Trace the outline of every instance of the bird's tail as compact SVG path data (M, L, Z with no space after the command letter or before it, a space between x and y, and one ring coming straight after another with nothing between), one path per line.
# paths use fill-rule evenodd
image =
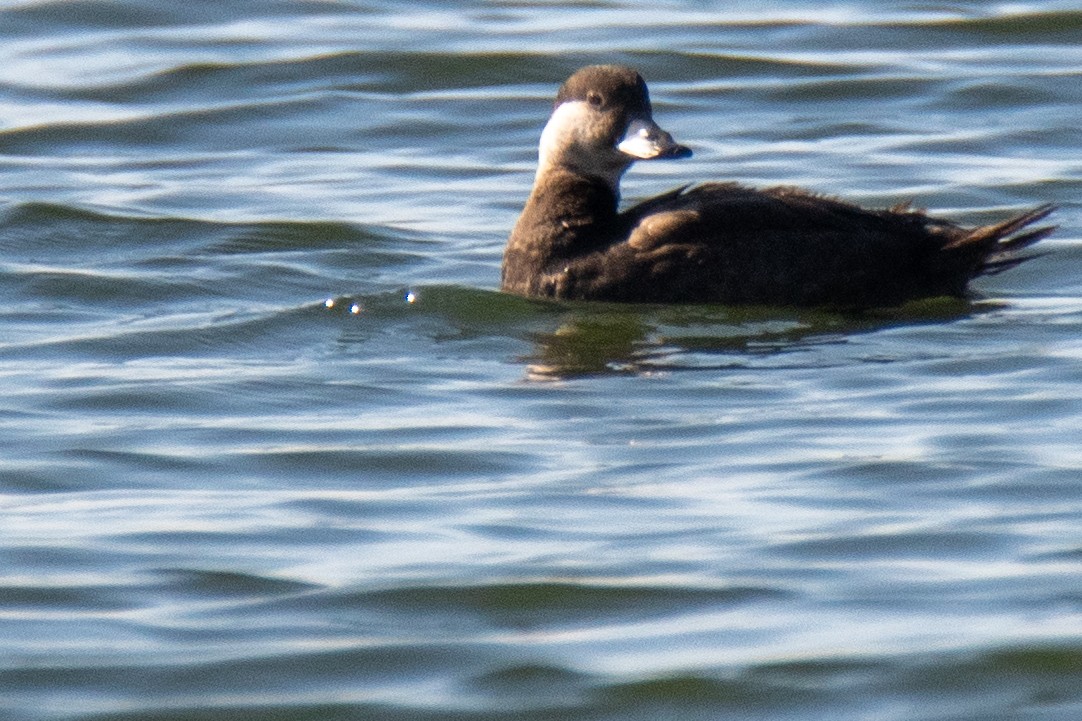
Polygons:
M998 223L977 227L943 246L943 251L964 261L971 269L971 276L997 274L1036 256L1032 254L1020 256L1016 252L1034 244L1051 234L1058 227L1053 225L1030 228L1031 225L1049 216L1057 207L1051 204L1045 204Z

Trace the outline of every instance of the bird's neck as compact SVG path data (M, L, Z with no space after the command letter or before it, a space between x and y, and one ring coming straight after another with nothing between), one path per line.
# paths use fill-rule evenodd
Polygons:
M550 170L539 176L512 233L505 251L503 284L506 289L513 289L530 278L551 270L561 261L593 252L611 243L618 226L618 196L606 180L563 169Z
M556 171L539 177L529 197L511 238L529 231L529 236L537 239L542 238L559 253L577 253L610 241L609 230L616 222L618 198L616 193L604 179L567 171Z

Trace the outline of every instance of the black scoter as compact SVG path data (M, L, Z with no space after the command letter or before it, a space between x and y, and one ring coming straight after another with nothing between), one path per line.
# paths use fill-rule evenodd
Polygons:
M503 259L501 289L529 297L627 302L757 304L862 308L895 306L913 299L937 296L963 296L972 278L1010 268L1028 257L1016 253L1049 234L1054 227L1028 227L1054 210L1046 204L990 226L964 227L903 205L876 211L793 187L754 189L730 182L680 187L619 212L619 180L633 161L687 157L692 153L654 122L646 83L633 68L602 64L578 70L559 89L552 114L541 135L538 168L534 186L507 244Z

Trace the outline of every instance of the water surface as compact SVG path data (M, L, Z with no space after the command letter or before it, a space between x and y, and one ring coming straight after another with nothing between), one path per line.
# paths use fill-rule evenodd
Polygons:
M1082 255L1077 198L1082 181L1082 12L1072 3L926 3L442 2L7 2L0 9L0 718L18 719L684 720L1069 721L1082 717ZM1059 230L1038 259L978 283L971 301L938 300L858 317L782 309L537 303L496 293L501 247L532 181L536 143L558 83L579 65L629 62L650 81L657 120L697 152L691 160L636 167L624 183L628 200L690 182L724 178L760 185L792 182L880 207L907 199L964 222L986 222L1043 202L1057 202Z

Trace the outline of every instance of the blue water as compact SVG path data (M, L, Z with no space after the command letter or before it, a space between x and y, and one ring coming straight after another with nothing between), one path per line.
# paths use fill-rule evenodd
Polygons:
M24 720L407 720L1074 721L1082 717L1082 15L1076 3L544 2L0 2L0 718ZM795 183L878 207L908 200L963 222L986 222L1043 202L1057 202L1059 229L1038 259L976 284L971 301L937 300L859 317L782 309L537 303L497 293L501 248L532 182L537 139L558 84L579 65L629 62L650 81L657 120L696 153L691 160L637 166L625 180L628 200L690 182L725 178L757 185Z

